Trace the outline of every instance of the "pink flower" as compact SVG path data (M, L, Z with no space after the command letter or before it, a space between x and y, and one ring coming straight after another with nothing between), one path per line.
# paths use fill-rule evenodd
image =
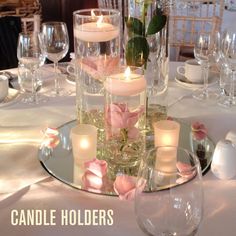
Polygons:
M107 171L107 162L103 160L99 160L95 158L91 160L84 163L84 167L89 171L95 175L101 178L106 175Z
M115 57L107 56L105 57L101 56L99 57L91 57L80 59L78 61L79 64L81 64L82 69L92 77L95 79L102 80L105 74L110 74L119 63L119 57Z
M128 134L128 138L131 139L137 139L138 138L140 133L138 129L135 127L131 127L130 129L129 127Z
M207 135L207 130L205 126L203 126L205 125L198 122L196 122L192 124L191 129L192 127L192 132L194 136L197 140L201 140L204 139Z
M114 190L117 194L121 200L132 200L134 197L135 192L135 188L136 178L132 176L124 175L118 175L113 185L114 189Z
M133 112L130 112L127 105L125 104L120 104L114 103L109 105L106 110L106 120L108 124L114 128L119 128L121 129L134 127L142 113L144 112L144 108L143 106L139 109Z

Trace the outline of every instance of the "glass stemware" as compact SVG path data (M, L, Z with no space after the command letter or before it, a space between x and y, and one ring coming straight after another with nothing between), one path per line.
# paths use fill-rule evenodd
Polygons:
M229 108L235 105L236 105L235 93L235 89L236 69L236 32L227 32L225 35L225 36L222 41L222 55L226 65L226 68L232 73L228 73L228 76L230 76L230 87L228 92L229 96L225 96L225 99L221 100L218 104ZM229 75L232 74L232 76Z
M158 147L149 151L149 153L143 159L138 174L138 179L136 184L135 199L135 211L138 224L142 231L148 235L157 236L193 236L197 231L201 221L203 212L203 199L202 176L199 162L196 156L183 148L175 147Z
M58 63L58 62L65 57L68 51L69 47L69 40L67 28L66 24L63 22L48 22L42 24L41 41L41 45L46 55L46 57L54 63L55 81L54 95L57 96L64 95L68 94L61 88L60 88L59 82Z
M20 33L18 38L17 55L19 62L18 73L19 71L19 84L22 91L31 93L31 97L23 99L23 102L37 104L41 101L38 97L37 93L42 86L42 82L39 78L38 73L38 68L44 64L45 57L40 47L39 42L39 38L37 33Z
M194 55L202 67L204 82L204 86L202 90L202 91L193 94L193 97L199 100L216 99L217 95L215 94L217 93L209 92L208 88L208 84L209 70L211 63L215 62L218 58L220 54L219 53L220 48L219 47L219 42L217 36L209 33L204 33L206 34L200 34L197 39L195 44L194 51Z

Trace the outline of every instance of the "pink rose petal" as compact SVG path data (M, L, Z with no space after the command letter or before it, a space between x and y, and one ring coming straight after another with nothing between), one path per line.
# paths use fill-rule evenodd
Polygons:
M189 164L181 162L177 162L176 165L177 168L179 172L179 175L182 177L176 180L177 183L183 183L193 178L196 174L196 170Z
M194 136L197 140L201 140L204 139L207 135L207 130L205 126L203 126L205 125L198 122L196 122L192 124L191 129L192 127L192 132Z
M95 175L101 178L106 175L107 171L107 162L103 160L99 160L95 158L92 160L88 161L84 163L84 167L89 171Z
M140 192L143 191L144 187L145 187L146 181L145 179L139 179L139 180L136 187L136 184L137 178L133 176L123 175L118 175L113 185L115 191L121 200L133 200L135 195L135 192L136 190Z
M42 131L44 135L43 140L41 144L41 148L43 147L54 148L59 144L60 140L58 136L59 135L59 131L55 128L47 128L46 130Z
M132 176L124 175L118 175L113 185L114 189L114 190L117 194L121 200L129 200L133 199L135 190L135 186L136 178Z
M101 189L103 185L103 179L100 177L87 170L82 177L82 181L84 186L84 188L89 189Z

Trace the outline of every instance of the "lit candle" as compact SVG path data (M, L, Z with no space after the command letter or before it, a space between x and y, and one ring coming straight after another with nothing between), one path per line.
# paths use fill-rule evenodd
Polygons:
M156 147L165 146L173 146L177 147L178 145L179 140L180 124L174 121L166 120L160 120L162 121L155 122L153 126L154 126L155 141L155 145Z
M125 70L125 72L124 73L120 73L109 76L104 83L104 86L107 91L112 94L120 96L128 96L137 94L145 90L146 88L146 80L145 80L143 75L132 73L129 67Z
M91 160L96 157L97 143L97 128L94 126L86 124L81 124L71 129L70 138L71 136L72 143L74 160L76 164L83 166L85 162Z
M176 162L177 164L176 155L177 157L176 148L173 148L178 146L179 139L180 125L180 124L174 121L166 120L162 120L154 123L155 145L157 147L162 147L164 148L157 149L156 158L155 169L166 174L168 173L175 172L176 170ZM171 147L165 147L167 146L173 146Z
M102 15L97 17L99 19L95 22L90 22L79 25L75 27L74 28L74 35L76 38L86 42L104 42L109 41L119 36L119 28L109 23L103 21L103 17ZM96 16L94 16L91 11L91 20L98 16Z

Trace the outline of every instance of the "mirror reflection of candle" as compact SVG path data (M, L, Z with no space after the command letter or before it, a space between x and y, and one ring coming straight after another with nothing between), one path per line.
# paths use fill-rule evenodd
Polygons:
M156 159L155 169L166 173L175 171L176 169L176 148L178 145L179 140L180 124L174 121L167 120L163 120L154 123L155 145L157 147L164 147L166 148L162 148L157 152ZM165 147L167 146L173 146L171 147Z

